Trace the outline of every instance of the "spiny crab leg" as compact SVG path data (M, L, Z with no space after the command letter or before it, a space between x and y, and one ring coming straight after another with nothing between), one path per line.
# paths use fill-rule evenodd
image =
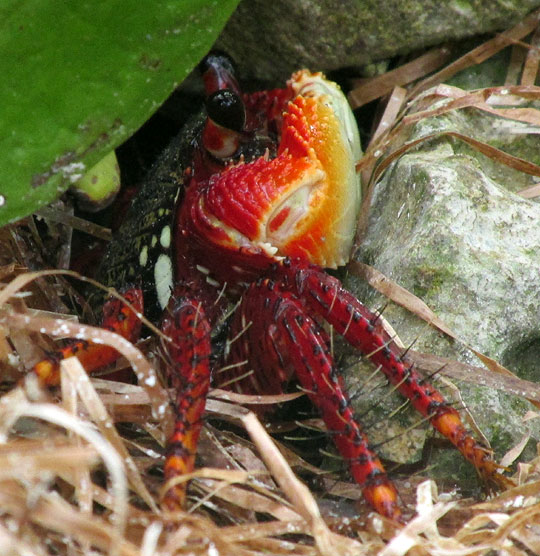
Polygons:
M170 512L185 507L186 481L168 487L168 483L176 478L194 470L198 439L203 425L203 417L210 380L211 328L200 301L183 297L178 300L174 294L162 322L162 330L170 339L166 346L170 361L167 366L171 381L176 393L175 407L176 415L174 431L167 444L166 459L164 468L165 490L163 504Z
M245 293L232 325L232 333L242 326L245 321L252 323L230 356L235 360L248 359L257 372L250 381L239 381L238 388L244 386L251 390L268 392L270 387L271 391L278 392L286 385L288 376L294 372L301 386L318 409L336 446L348 465L354 480L361 486L364 497L379 513L397 521L401 519L397 491L387 475L377 455L370 449L367 438L353 413L341 379L336 372L330 352L328 335L306 312L302 302L291 292L283 290L277 282L266 279L252 284ZM270 385L269 377L275 379Z
M388 379L412 404L421 415L429 419L432 425L451 442L476 469L488 485L498 488L505 488L514 484L500 472L501 468L493 459L489 451L478 443L467 431L456 409L450 407L443 397L435 388L424 381L380 323L378 317L364 306L349 292L343 288L339 280L330 276L317 267L309 264L292 265L287 261L276 265L277 275L281 274L290 287L299 297L304 298L309 306L326 320L352 345L368 356L371 361L381 369Z
M81 340L71 342L63 348L49 354L34 366L34 372L43 386L48 387L58 386L60 382L60 361L72 356L76 356L88 372L92 372L116 361L120 355L115 349L111 347ZM141 321L138 315L143 313L143 302L142 291L138 288L131 288L124 292L124 297L130 304L132 309L119 299L113 298L108 299L103 307L103 316L101 327L116 333L134 343L139 338L141 327Z

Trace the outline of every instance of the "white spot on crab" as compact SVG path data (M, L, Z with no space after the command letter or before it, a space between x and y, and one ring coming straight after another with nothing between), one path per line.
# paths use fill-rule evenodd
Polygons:
M145 245L141 250L139 256L139 265L145 267L148 261L148 246Z
M160 243L164 249L168 249L170 247L171 241L171 231L170 226L165 226L162 230L160 238Z
M154 275L156 291L159 304L162 309L166 307L170 297L173 284L173 269L172 262L169 256L162 254L157 259L154 269Z

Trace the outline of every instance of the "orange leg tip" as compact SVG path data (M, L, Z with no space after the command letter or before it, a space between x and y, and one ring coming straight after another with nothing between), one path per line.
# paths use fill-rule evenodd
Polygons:
M45 387L54 387L59 385L60 381L59 367L58 363L54 363L47 359L44 359L36 364L33 369L34 372L38 379L40 384Z
M490 491L506 490L515 486L514 482L499 471L508 469L498 464L492 458L492 451L482 446L472 437L467 432L457 412L452 411L448 411L434 417L431 421L435 428L449 439L460 451L467 460L472 463Z
M184 510L186 506L187 494L187 481L182 479L181 475L188 472L187 468L183 472L179 474L175 472L171 473L172 470L165 468L165 482L161 490L161 506L165 509L171 512ZM193 466L191 466L191 471L193 470Z
M180 511L185 509L186 503L186 489L185 485L178 485L174 487L167 490L162 498L161 503L162 508L170 512Z
M500 471L508 469L492 461L484 462L484 466L479 469L480 474L487 484L487 489L490 491L502 491L510 489L516 486L515 482L507 476L503 475ZM486 465L488 463L491 465Z
M436 416L431 419L433 426L442 434L447 438L451 438L457 434L463 428L463 424L458 414L452 411L448 411Z
M402 516L401 511L398 505L397 496L397 492L394 486L391 483L378 485L368 486L363 489L363 493L365 498L378 513L397 522L402 522Z
M492 479L495 484L499 490L506 490L517 486L515 482L501 473L497 472L497 473L493 474Z

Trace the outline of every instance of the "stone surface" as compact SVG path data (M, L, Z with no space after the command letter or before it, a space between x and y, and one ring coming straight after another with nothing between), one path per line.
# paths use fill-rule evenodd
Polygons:
M513 192L534 183L534 178L504 167L473 150L462 142L445 137L422 144L416 151L407 153L392 165L377 185L373 196L368 234L357 255L358 260L371 265L427 303L446 324L467 344L496 359L523 378L540 381L540 302L539 287L540 265L540 203L520 197ZM534 162L540 162L540 137L528 124L496 118L471 108L423 120L414 127L408 141L444 130L453 130L486 142ZM528 431L532 434L527 455L531 457L540 438L538 419L522 424L523 415L534 408L527 402L501 392L459 382L463 400L494 447L498 459ZM426 323L390 302L383 313L406 345L415 342L413 349L456 359L476 365L481 364L468 349L427 327ZM350 276L347 283L369 307L381 307L388 302L360 280ZM448 450L434 464L445 472L458 473L454 466L461 467L467 478L475 480L470 468ZM412 438L408 432L408 453L395 459L417 460L421 453L422 441L415 430L416 445L411 450ZM394 425L384 425L386 408L380 415L368 414L365 421L377 423L384 433ZM359 383L365 380L350 372L348 380L353 390L363 390ZM391 457L398 452L393 444L386 444L384 455ZM399 421L414 422L414 417L401 415ZM375 426L370 435L380 442ZM375 390L374 398L381 398L381 390Z
M455 0L447 2L436 0L317 0L273 0L243 0L226 26L217 45L231 54L241 69L241 75L267 81L279 82L301 67L327 71L348 66L361 65L449 41L508 28L540 4L540 0Z

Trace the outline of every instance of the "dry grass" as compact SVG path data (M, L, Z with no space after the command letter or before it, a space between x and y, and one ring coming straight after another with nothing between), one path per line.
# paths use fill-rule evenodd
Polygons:
M0 403L0 555L101 554L138 556L192 554L249 556L259 554L456 554L540 554L540 459L517 465L516 487L483 503L438 494L430 481L403 482L399 487L412 519L402 528L368 512L358 501L355 518L320 514L322 505L291 470L291 466L325 485L326 495L347 507L360 496L356 486L336 481L271 439L255 415L236 402L274 403L287 401L299 395L249 398L213 390L206 414L234 427L218 431L208 424L201 443L200 458L206 465L183 480L191 479L191 511L165 515L159 508L161 466L164 441L172 427L168 393L159 380L159 358L145 356L140 350L106 331L78 324L64 304L65 295L76 297L76 293L59 273L27 273L31 248L19 233L19 227L0 229L0 367L4 394ZM539 126L539 111L521 107L522 100L540 99L540 88L533 86L538 69L537 32L526 43L526 37L537 29L538 11L518 25L448 65L448 48L436 49L383 76L360 83L350 96L354 106L384 95L382 114L366 154L358 166L368 190L359 235L361 239L371 187L394 159L418 143L406 143L407 128L420 119L449 110L472 108ZM53 394L42 392L26 373L54 343L49 339L70 336L91 339L116 346L124 358L120 365L135 368L139 385L96 378L90 380L76 359L63 362L61 390ZM484 60L502 48L514 48L505 86L469 92L437 84L462 69ZM444 368L459 378L481 380L494 387L524 395L537 405L540 400L540 387L513 377L447 361ZM449 334L423 304L369 268L358 268L372 285ZM525 173L540 176L540 167L470 138L453 134L482 153ZM430 371L441 366L440 360L413 355L420 367ZM504 458L508 466L516 459L525 439ZM490 369L505 373L495 361L483 360ZM521 192L525 198L540 194L538 187ZM432 103L446 97L445 107L431 108ZM243 428L249 440L233 432ZM498 106L503 94L505 107ZM537 418L532 411L525 418Z

